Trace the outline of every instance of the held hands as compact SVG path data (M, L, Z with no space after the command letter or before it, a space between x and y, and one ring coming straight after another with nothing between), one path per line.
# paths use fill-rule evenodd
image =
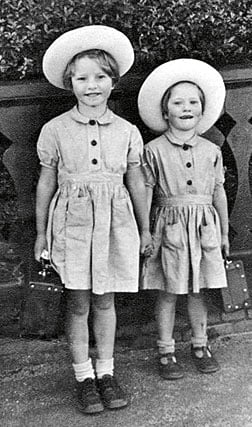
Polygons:
M34 251L34 255L36 260L39 261L41 260L41 256L42 252L46 250L47 252L47 245L46 236L44 235L38 235L35 242Z
M229 242L228 235L222 235L221 238L221 248L224 258L228 257L229 255Z
M144 230L140 235L140 254L143 256L148 257L152 255L153 251L153 245L151 233L147 230Z

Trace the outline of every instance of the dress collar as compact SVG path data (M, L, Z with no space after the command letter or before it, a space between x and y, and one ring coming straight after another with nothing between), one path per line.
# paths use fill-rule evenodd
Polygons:
M70 110L71 118L76 121L84 124L88 124L91 118L87 117L80 113L77 107L77 105L76 105ZM101 125L108 124L112 122L114 118L114 115L112 111L108 108L107 108L104 114L98 118L95 118L94 120Z
M187 140L183 141L172 134L170 130L167 130L164 135L168 140L170 142L176 145L183 146L183 145L187 145L192 147L197 144L198 140L198 136L196 132L192 137Z

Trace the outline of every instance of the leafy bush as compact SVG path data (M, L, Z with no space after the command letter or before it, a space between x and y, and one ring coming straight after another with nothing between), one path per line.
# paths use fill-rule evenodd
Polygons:
M252 62L252 0L63 0L1 0L0 35L0 79L40 77L42 73L41 68L41 60L45 50L55 38L64 32L82 25L95 24L101 24L110 25L124 32L132 41L136 54L136 61L135 65L138 69L151 69L155 66L167 60L182 57L191 57L201 59L218 67L236 63Z

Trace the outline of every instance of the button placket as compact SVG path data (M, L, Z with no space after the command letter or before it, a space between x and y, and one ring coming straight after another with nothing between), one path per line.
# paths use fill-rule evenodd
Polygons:
M193 187L193 171L192 152L192 148L189 146L185 144L182 146L183 152L182 150L183 165L184 163L186 182L187 192L192 193L194 192Z
M88 137L89 157L89 161L90 169L93 170L100 169L101 156L100 149L99 124L93 119L91 119L88 124Z

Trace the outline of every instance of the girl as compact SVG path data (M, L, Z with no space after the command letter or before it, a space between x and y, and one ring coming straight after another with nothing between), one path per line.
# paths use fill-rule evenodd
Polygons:
M152 255L146 262L143 274L143 289L159 289L156 310L158 329L159 370L162 377L172 380L184 376L174 354L175 348L173 333L177 294L188 294L188 311L192 329L192 340L191 353L196 366L200 372L207 373L215 372L219 368L207 342L207 309L204 289L227 287L222 255L222 250L227 256L229 252L227 202L223 184L224 180L221 151L219 147L199 135L215 123L221 112L225 97L225 87L221 76L215 69L201 61L189 59L178 59L161 65L150 74L140 90L138 102L140 114L144 122L154 131L163 134L147 144L145 148L145 165L149 210L152 202L151 220L154 251Z
M82 409L86 413L101 412L105 407L112 409L126 406L127 401L114 376L113 354L116 322L114 292L138 292L139 248L142 253L151 244L146 205L146 191L140 168L143 146L141 137L137 128L113 113L106 104L113 88L119 78L131 67L134 57L133 49L126 35L110 27L95 25L72 30L62 35L47 50L43 59L43 71L49 82L58 87L71 90L77 99L77 105L70 110L45 124L38 139L38 152L42 168L37 190L37 237L35 245L35 258L39 260L44 249L48 249L51 262L59 274L66 289L68 313L66 331L73 362L73 367L78 386L78 396ZM88 318L91 302L93 310L93 325L97 348L95 371L89 356L89 341ZM140 241L131 201L132 199L140 233ZM125 177L126 187L122 184Z

